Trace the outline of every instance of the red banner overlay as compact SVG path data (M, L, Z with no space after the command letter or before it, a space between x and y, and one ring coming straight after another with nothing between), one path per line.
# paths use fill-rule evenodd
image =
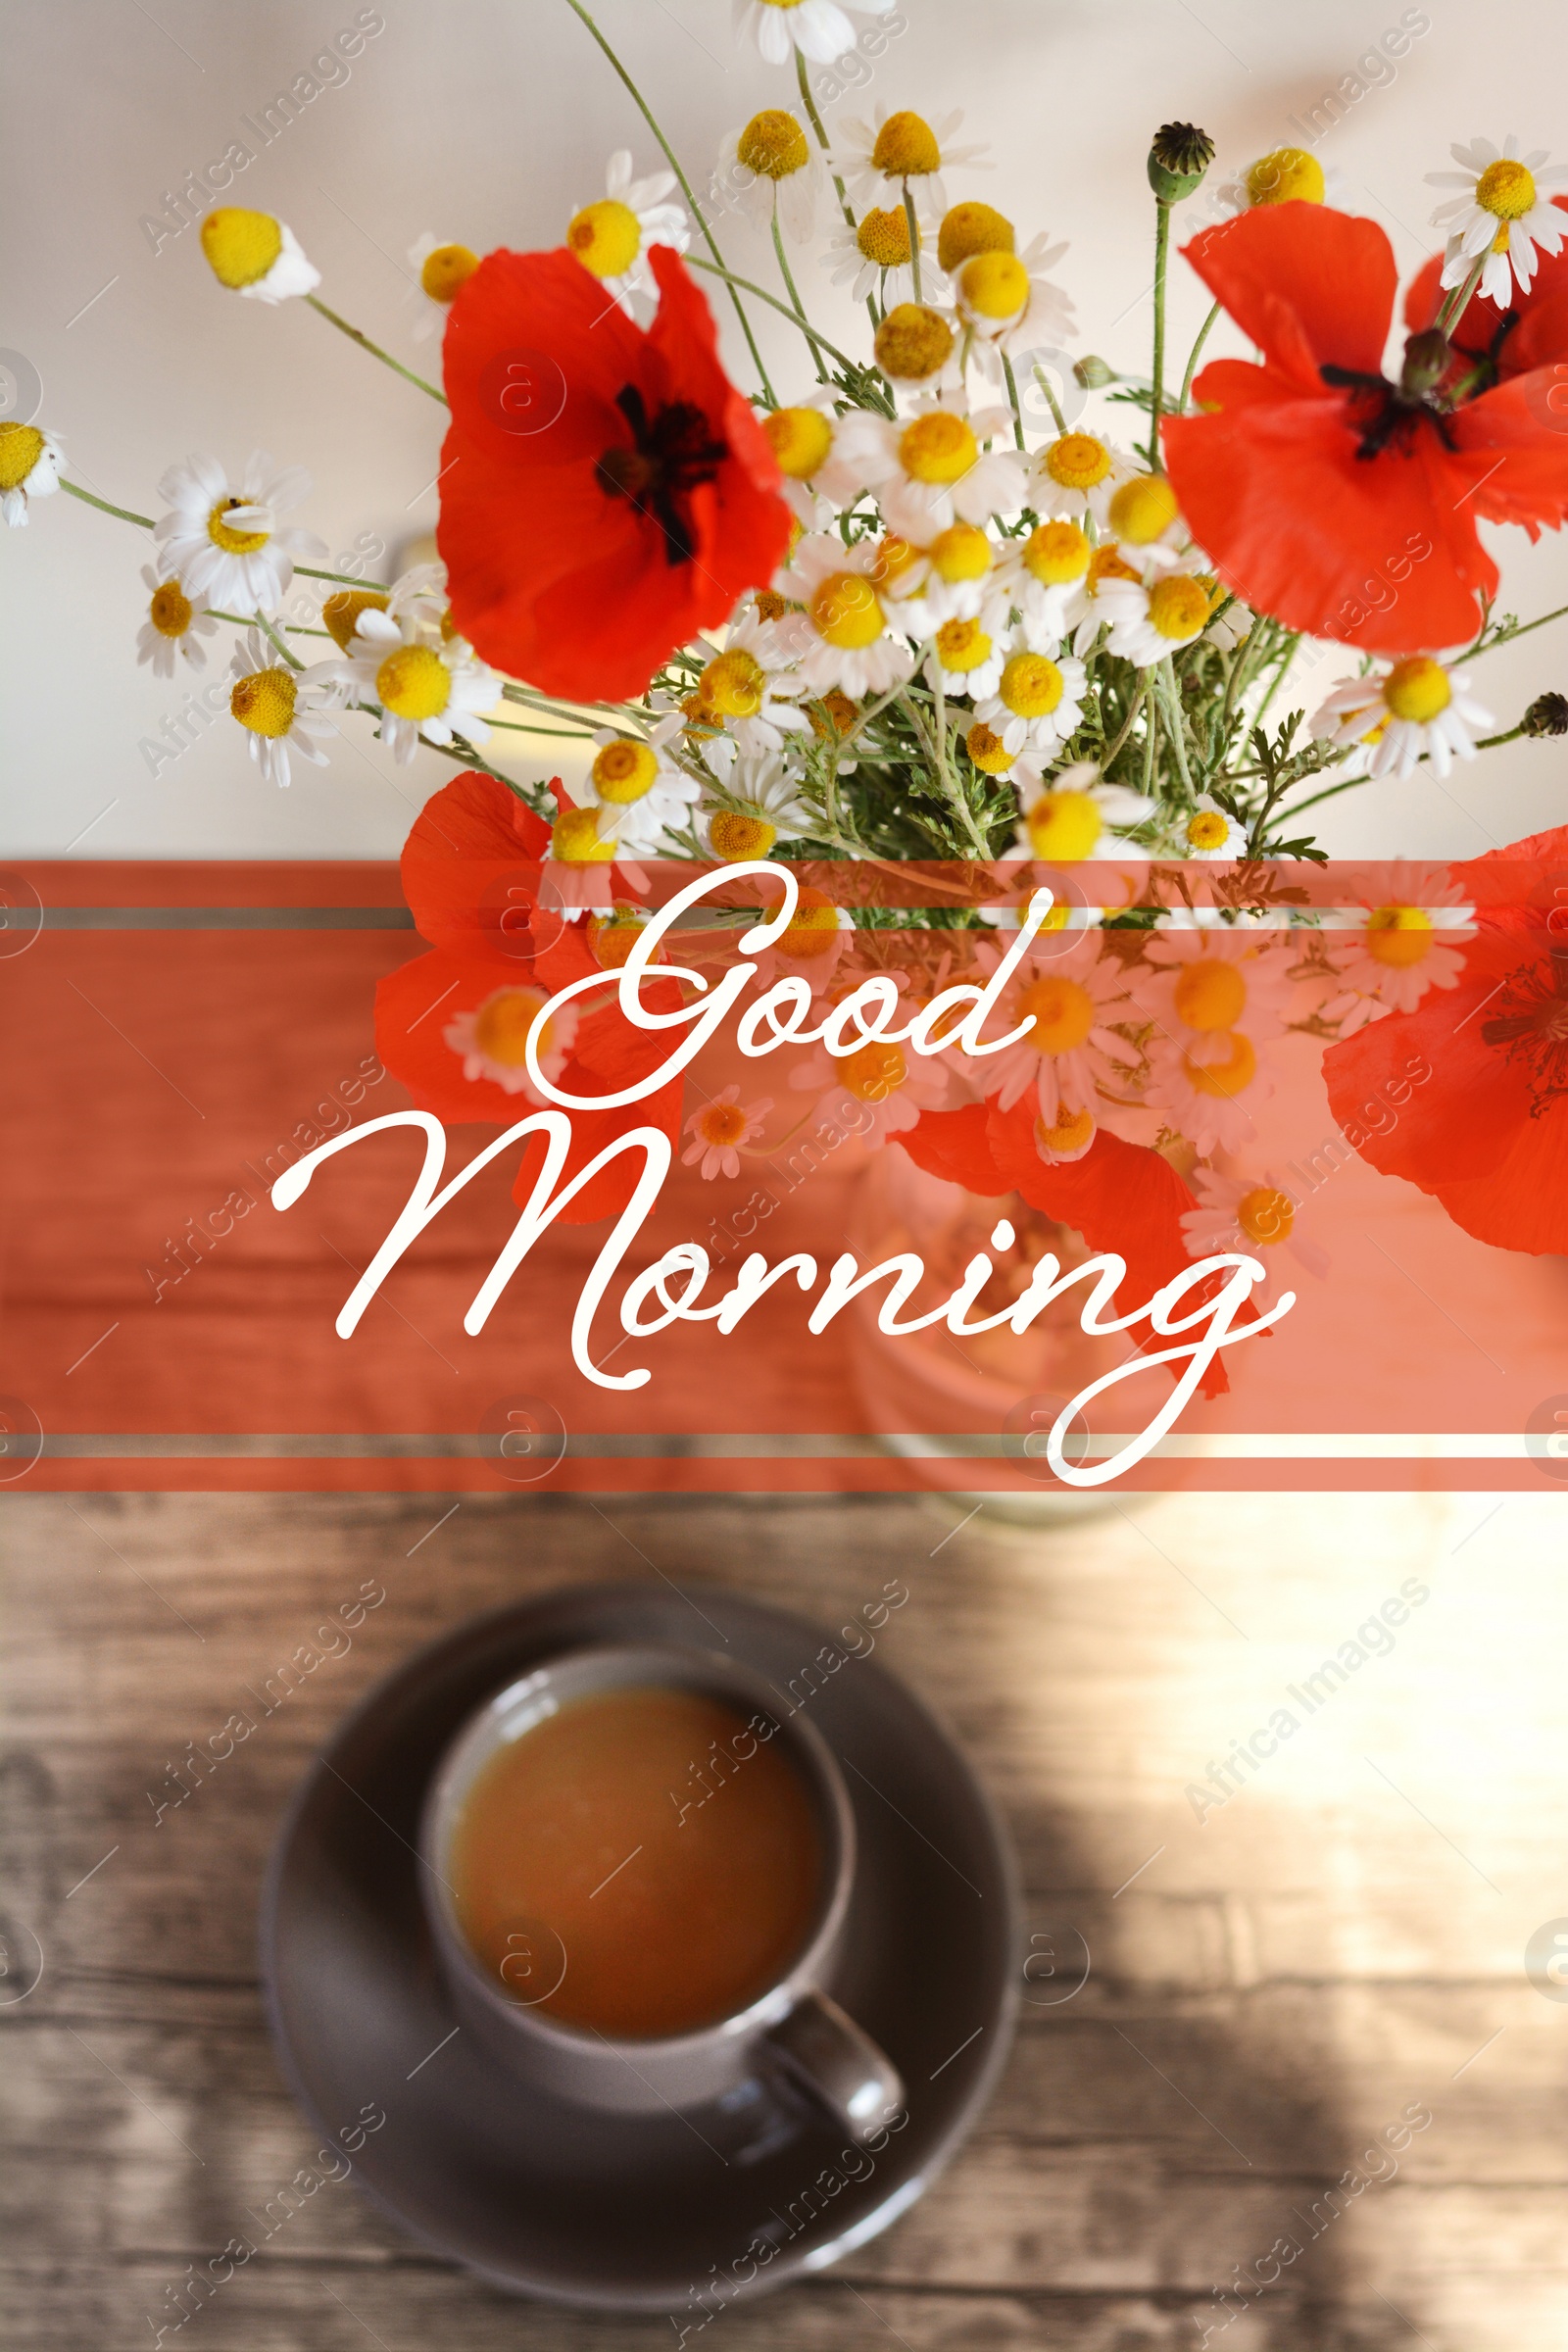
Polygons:
M973 1493L1058 1493L1044 1442L1067 1402L1132 1360L1140 1334L1084 1331L1085 1277L1020 1330L1000 1319L1051 1252L1067 1275L1106 1244L1016 1194L965 1191L885 1133L853 1095L796 1086L808 1048L747 1060L721 1036L693 1070L682 1114L731 1086L775 1107L730 1176L676 1159L652 1213L630 1240L591 1329L592 1360L612 1378L646 1368L639 1388L598 1386L573 1355L571 1321L614 1220L551 1224L518 1264L477 1334L463 1321L517 1221L518 1145L499 1153L401 1254L346 1340L333 1323L402 1211L426 1152L416 1128L386 1130L323 1159L286 1211L270 1199L276 1178L324 1144L411 1106L376 1035L375 988L420 953L391 865L38 865L3 877L0 951L8 1107L0 1479L26 1488L949 1490ZM1270 1043L1272 1081L1242 1162L1288 1201L1292 1241L1259 1303L1296 1293L1274 1329L1222 1348L1223 1394L1193 1397L1168 1435L1112 1488L1513 1487L1568 1476L1568 1277L1529 1207L1546 1181L1520 1152L1545 1146L1568 1113L1554 1089L1555 931L1568 874L1486 859L1452 872L1481 930L1457 981L1333 1047L1297 1025ZM688 1319L642 1337L620 1319L626 1286L677 1244L707 1252L706 1304L718 1304L751 1254L870 1266L906 1251L925 1269L906 1310L927 1328L896 1338L877 1328L883 1282L809 1331L821 1288L786 1271L730 1331ZM1390 867L1076 868L1057 892L1071 907L1268 906L1328 910L1378 904ZM939 906L1018 904L990 869L875 863L792 868L799 880L929 967ZM1072 1419L1068 1459L1093 1465L1147 1427L1171 1390L1172 1369L1137 1365ZM448 1131L444 1182L498 1137L500 1122ZM991 1261L964 1318L930 1318L981 1253ZM649 902L664 905L695 869L647 867ZM1477 1237L1496 1214L1519 1219L1517 1248ZM736 883L746 921L766 904ZM404 1022L444 1021L439 1000Z

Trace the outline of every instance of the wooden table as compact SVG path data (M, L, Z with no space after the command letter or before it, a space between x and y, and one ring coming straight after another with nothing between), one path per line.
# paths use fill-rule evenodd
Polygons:
M717 2321L729 2347L1059 2346L1070 2352L1149 2352L1208 2341L1232 2352L1549 2347L1568 2340L1563 2070L1568 2009L1534 1990L1522 1964L1530 1933L1568 1908L1562 1741L1564 1502L1537 1497L1168 1497L1048 1537L1023 1537L909 1499L481 1496L449 1497L13 1495L6 1500L8 1690L1 1786L8 1982L26 1983L29 1931L45 1952L37 1989L8 2005L5 2341L12 2352L124 2352L152 2340L187 2265L206 2262L311 2154L314 2142L281 2083L262 2020L254 1953L258 1886L282 1809L314 1747L371 1679L462 1616L566 1578L709 1577L837 1619L894 1572L912 1587L883 1651L967 1742L1018 1838L1036 1944L1013 2061L976 2135L923 2204L834 2272ZM413 2247L346 2182L310 2202L172 2343L261 2352L667 2346L668 2320L579 2317L509 2300ZM172 1766L368 1576L388 1599L194 1796L157 1818ZM1425 1589L1384 1655L1370 1655L1222 1805L1187 1794L1410 1579ZM1287 2233L1305 2247L1265 2292L1217 2297ZM1432 2117L1396 2158L1364 2153L1410 2106ZM1093 1955L1088 1983L1064 1999L1079 1938Z

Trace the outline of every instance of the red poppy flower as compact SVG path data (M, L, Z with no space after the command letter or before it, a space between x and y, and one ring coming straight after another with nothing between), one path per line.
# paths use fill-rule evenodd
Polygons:
M1081 1161L1051 1165L1041 1159L1034 1141L1034 1114L1026 1100L1004 1113L993 1105L973 1104L949 1112L923 1112L916 1126L895 1137L921 1168L983 1197L1017 1191L1032 1207L1080 1233L1091 1250L1113 1252L1125 1260L1128 1272L1116 1296L1117 1311L1129 1312L1193 1266L1179 1218L1194 1200L1178 1174L1159 1153L1101 1129ZM1204 1378L1203 1395L1218 1396L1229 1388L1223 1364L1217 1357ZM1139 1347L1169 1344L1145 1331L1140 1339L1136 1331L1128 1336Z
M1511 377L1541 368L1551 370L1541 417L1555 430L1568 430L1568 247L1554 255L1539 250L1536 272L1529 293L1516 293L1506 312L1477 294L1448 333L1455 360L1445 381L1445 389L1466 387L1471 396ZM1434 324L1447 291L1440 283L1445 255L1440 252L1429 259L1408 288L1404 306L1405 323L1414 333ZM1561 209L1568 210L1568 196L1551 199Z
M1568 897L1568 827L1489 854L1465 870L1477 882L1477 937L1464 945L1465 969L1454 989L1432 990L1413 1012L1390 1014L1327 1050L1323 1065L1333 1114L1361 1155L1385 1173L1402 1177L1441 1201L1456 1225L1485 1243L1528 1253L1568 1253L1568 936L1554 920ZM1483 871L1502 861L1556 870L1530 902L1488 906ZM1364 1106L1397 1102L1397 1123L1370 1119Z
M1162 440L1170 477L1193 532L1235 592L1290 628L1392 653L1465 644L1481 620L1476 598L1495 593L1498 571L1477 537L1477 518L1554 526L1568 516L1568 433L1551 430L1543 404L1551 384L1549 369L1517 374L1453 410L1382 374L1397 278L1390 242L1376 223L1304 203L1258 208L1198 237L1184 252L1204 283L1263 353L1263 364L1220 359L1202 369L1194 390L1210 415L1165 421Z
M534 945L528 925L537 902L542 860L551 836L548 825L494 777L471 771L460 775L433 796L416 818L406 841L401 861L401 883L417 930L431 945L461 954L480 952L531 956Z
M646 333L625 316L569 251L488 255L453 302L443 351L453 421L443 448L439 550L447 565L454 620L488 662L547 692L576 700L617 700L641 694L662 660L701 629L721 625L744 590L766 583L785 554L791 521L769 444L748 403L722 373L708 301L671 248L654 247L650 259L662 293L658 316Z

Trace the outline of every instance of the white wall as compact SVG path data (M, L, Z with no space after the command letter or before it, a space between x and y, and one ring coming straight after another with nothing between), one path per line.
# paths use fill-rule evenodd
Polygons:
M308 518L337 551L369 529L393 546L433 524L440 413L295 304L276 312L220 294L189 230L154 252L140 223L354 17L358 0L7 0L2 343L23 353L43 378L41 420L63 433L76 480L146 513L169 461L207 448L237 465L256 442L312 469L318 487ZM1041 225L1073 239L1063 273L1080 307L1081 347L1146 366L1152 210L1142 172L1151 128L1171 116L1206 124L1231 168L1295 135L1290 121L1339 82L1402 13L1394 0L903 0L910 24L876 67L866 100L967 113L964 134L989 137L999 168L956 176L956 189L1000 203L1026 236ZM606 154L623 142L652 170L652 140L564 0L379 0L387 28L234 183L238 199L286 218L323 273L322 296L414 365L402 256L424 228L483 248L555 244L572 208L597 192ZM261 784L226 717L154 779L138 750L178 700L133 661L145 547L138 533L59 496L0 546L6 685L0 851L13 856L394 857L415 807L449 771L430 754L398 775L368 734L283 794ZM1481 13L1457 0L1426 0L1432 27L1320 144L1347 176L1348 202L1385 223L1405 272L1435 244L1423 172L1446 166L1448 140L1518 129L1529 144L1568 146L1561 105L1568 21L1552 0L1511 0ZM601 0L600 17L696 175L708 172L721 135L765 103L790 103L794 80L734 44L728 0ZM1568 815L1565 747L1520 743L1442 787L1432 778L1345 797L1325 837L1336 850L1472 854ZM1548 630L1484 663L1485 696L1507 724L1541 687L1568 683L1568 643ZM1507 605L1530 614L1568 601L1568 547L1498 532ZM1172 337L1179 354L1204 309L1200 288L1176 270ZM735 267L767 277L767 249L744 224L723 231ZM789 327L774 318L764 347L781 379L799 362ZM848 301L821 295L823 325L856 331Z

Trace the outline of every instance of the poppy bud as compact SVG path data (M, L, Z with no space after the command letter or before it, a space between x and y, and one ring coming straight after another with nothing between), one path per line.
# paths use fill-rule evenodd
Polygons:
M1549 692L1541 696L1528 707L1521 721L1521 730L1526 736L1539 738L1568 734L1568 697L1556 692Z
M1407 338L1401 373L1401 389L1408 398L1420 398L1440 382L1451 361L1451 348L1445 333L1434 325Z
M1199 187L1215 154L1214 142L1204 131L1190 123L1174 122L1161 125L1154 135L1147 162L1150 184L1160 202L1170 205L1191 195Z
M1086 390L1101 389L1116 380L1116 372L1105 361L1096 355L1089 355L1073 364L1072 372L1079 385Z

